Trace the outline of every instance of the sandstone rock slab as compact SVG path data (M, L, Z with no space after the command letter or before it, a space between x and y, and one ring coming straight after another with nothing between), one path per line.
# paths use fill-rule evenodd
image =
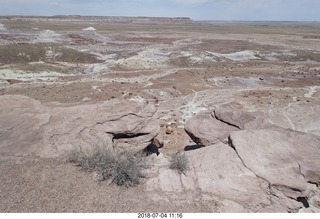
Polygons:
M233 102L221 105L214 110L213 116L214 116L219 120L226 123L237 127L240 129L244 129L245 124L254 120L255 120L255 116L254 116L250 113L244 110L242 106L239 103Z
M160 131L160 127L156 115L156 109L154 106L133 101L113 100L100 103L72 104L72 105L53 103L47 105L43 105L38 101L27 97L15 95L6 95L0 97L0 152L4 153L23 154L34 154L46 157L57 156L67 150L77 146L81 146L104 145L113 148L118 148L138 150L144 149Z
M314 135L285 129L279 128L275 129L245 130L234 132L230 134L230 142L247 168L251 170L258 176L266 180L289 197L294 198L305 195L308 186L307 182L320 183L320 138Z
M206 146L214 144L224 140L228 137L231 132L238 130L239 129L235 127L227 124L218 120L214 117L212 115L212 111L201 111L192 118L186 122L185 129L188 134L192 139L192 140L198 144L200 144Z
M253 207L258 204L263 204L268 205L269 203L265 192L268 186L266 182L257 178L255 174L244 166L240 159L232 148L225 144L220 143L212 146L198 149L189 153L188 156L193 168L195 176L196 175L198 187L205 193L209 193L223 200L230 200L239 204L246 209L257 210Z
M266 193L268 186L267 182L258 178L254 173L245 167L240 159L231 147L222 143L217 144L186 152L186 155L190 161L191 169L184 174L180 174L168 168L170 162L163 162L167 158L163 158L159 164L158 173L148 180L146 184L148 191L152 191L172 197L171 193L181 197L187 194L195 194L200 195L202 200L214 200L217 204L216 211L233 212L255 212L259 210L259 206L267 206L271 204ZM231 211L225 210L227 206ZM284 206L282 211L287 211Z

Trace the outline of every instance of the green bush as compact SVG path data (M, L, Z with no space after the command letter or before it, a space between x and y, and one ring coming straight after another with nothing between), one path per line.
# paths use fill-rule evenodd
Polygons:
M147 168L146 162L141 153L136 153L125 151L122 152L112 151L104 147L100 147L94 146L91 151L86 151L79 149L72 150L69 155L69 161L75 163L80 166L84 169L88 171L96 171L102 178L102 180L111 180L113 184L120 186L130 187L135 185L139 183L140 178L144 177L142 171Z
M170 169L178 171L181 174L185 174L186 171L190 169L190 166L189 161L187 157L184 153L177 153L172 155L171 154L170 165Z

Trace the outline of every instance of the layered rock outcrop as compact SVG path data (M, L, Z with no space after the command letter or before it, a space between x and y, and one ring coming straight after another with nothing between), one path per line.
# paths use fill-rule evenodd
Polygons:
M45 157L52 157L57 156L74 147L82 146L89 147L95 145L104 145L108 147L127 149L140 150L146 147L159 132L159 124L156 118L156 109L154 106L132 101L114 100L92 104L71 105L51 103L50 106L42 105L40 102L28 97L13 95L0 96L1 113L0 114L0 152L4 153L19 154L23 155L28 154L33 154Z
M186 122L185 129L188 134L192 139L192 140L198 144L204 145L205 146L214 144L226 140L230 133L236 130L238 130L238 128L229 125L223 122L222 122L213 116L211 111L201 111L196 115L192 118Z
M170 159L161 153L154 154L148 157L151 168L146 173L147 178L145 184L147 192L157 201L174 201L182 204L192 200L207 204L212 212L317 212L320 208L320 192L319 188L320 180L320 136L284 128L270 124L263 118L258 118L257 113L253 114L247 111L240 105L236 103L220 105L213 111L202 111L186 122L185 128L187 132L194 141L202 146L185 152L190 164L190 169L183 175L170 169ZM31 98L13 95L0 96L0 153L6 155L29 155L33 154L42 157L54 157L63 155L68 150L74 147L90 147L96 145L125 150L141 150L148 146L159 132L159 125L157 117L157 110L153 105L130 101L124 101L116 99L102 103L68 104L51 103L45 105Z
M268 123L264 118L257 118L237 103L230 103L219 106L215 111L202 111L188 121L185 128L190 137L197 143L206 146L186 153L192 166L186 175L180 175L171 170L166 169L163 160L159 168L159 173L149 180L148 189L153 190L161 190L167 195L174 192L185 195L192 191L198 194L198 199L214 201L213 211L224 212L296 212L306 212L309 207L314 212L319 210L319 206L315 200L318 200L320 177L319 167L320 163L320 137L315 135L282 128ZM228 143L222 140L228 137ZM165 173L166 177L159 177Z

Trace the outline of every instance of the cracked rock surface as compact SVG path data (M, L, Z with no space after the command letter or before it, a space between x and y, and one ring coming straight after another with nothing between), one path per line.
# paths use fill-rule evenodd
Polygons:
M195 142L202 145L210 145L224 140L228 137L229 133L238 129L238 128L229 125L217 119L213 116L212 117L211 111L201 111L195 116L186 122L185 129L194 142Z
M43 157L57 157L73 147L81 146L104 145L108 147L139 150L144 149L159 132L159 126L158 121L155 116L157 110L154 106L132 101L128 101L114 100L93 104L70 105L66 104L51 103L50 106L43 105L38 101L27 97L16 95L6 95L0 97L1 112L0 117L1 124L0 129L0 152L8 154L25 155L32 154Z
M254 122L255 117L248 112L240 111L242 105L233 103L220 106L218 112L214 111L213 115L219 115L220 120L225 121L224 125L229 127L240 126L243 130L220 129L215 124L216 120L209 116L209 111L204 111L191 118L186 127L187 132L197 143L207 146L187 153L192 165L192 171L189 172L190 178L194 179L193 186L203 192L207 192L222 200L226 199L241 205L244 209L255 212L270 212L274 211L295 212L304 207L311 207L307 200L318 196L313 194L319 193L320 174L319 170L320 162L320 138L316 135L282 128L278 126L261 122L261 117ZM212 136L213 130L217 132L221 130L224 135L230 135L228 144L221 143L201 144ZM193 125L194 129L189 128L191 123L198 125ZM252 129L254 125L258 129ZM312 206L312 210L318 207ZM229 133L224 132L229 130Z

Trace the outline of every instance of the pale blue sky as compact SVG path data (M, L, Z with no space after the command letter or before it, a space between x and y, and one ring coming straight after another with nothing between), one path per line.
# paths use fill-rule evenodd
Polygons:
M109 16L142 16L165 17L173 17L184 16L192 18L194 20L265 20L270 21L274 20L283 21L320 21L320 0L0 0L0 15L86 15Z

